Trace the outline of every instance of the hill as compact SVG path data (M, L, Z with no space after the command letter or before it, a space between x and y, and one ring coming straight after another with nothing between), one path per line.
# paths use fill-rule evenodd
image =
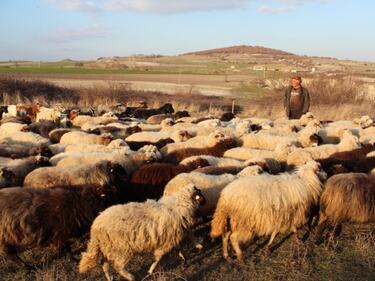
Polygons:
M232 55L230 54L239 55L258 55L281 56L297 56L297 55L287 52L280 50L269 48L259 46L241 45L239 46L233 46L229 47L212 49L182 54L183 55Z

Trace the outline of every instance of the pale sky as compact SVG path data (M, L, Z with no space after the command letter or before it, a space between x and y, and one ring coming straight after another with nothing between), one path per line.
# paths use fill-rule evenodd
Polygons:
M102 56L125 56L135 54L152 54L173 55L188 52L237 45L255 45L278 49L301 55L322 56L368 61L375 61L375 1L364 0L242 0L20 0L0 0L0 60L59 60L67 58L76 59L95 59Z

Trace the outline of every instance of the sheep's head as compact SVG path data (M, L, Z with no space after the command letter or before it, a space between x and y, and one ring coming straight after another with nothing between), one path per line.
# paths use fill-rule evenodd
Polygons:
M172 118L164 118L166 119L162 120L160 124L162 128L172 127L172 126L176 124L173 120Z
M1 177L9 181L13 181L17 180L17 176L11 171L5 167L1 168L0 169L0 177Z
M146 145L144 146L137 151L143 153L143 155L145 163L152 163L161 159L162 158L161 154L155 145Z
M191 161L186 164L185 165L192 168L204 168L202 167L210 166L210 165L209 161L203 158L199 157L197 157L197 158Z
M354 136L350 130L344 130L342 136L343 136L339 144L343 149L348 150L352 150L356 149L361 148L361 144L357 136Z
M206 200L202 193L200 189L199 189L195 186L192 184L190 184L185 187L190 191L192 201L197 203L197 205L201 205L201 206L205 204L206 202Z
M241 172L240 171L237 175L241 177L246 176L258 175L262 173L263 173L263 169L259 166L258 165L254 165L252 166L245 167Z
M126 171L120 164L109 162L107 167L110 175L112 184L117 187L121 187L121 186L129 181L129 177Z
M184 130L173 131L173 135L172 137L175 142L182 142L186 141L191 138L193 137L188 131Z
M110 144L113 140L113 136L109 133L105 133L101 135L103 142L104 145L106 145Z
M49 162L49 158L41 155L37 155L36 157L35 155L35 164L39 167L51 166L51 163Z
M313 173L317 175L320 181L325 181L327 178L327 173L322 169L321 164L313 160L311 161L309 161L301 167L301 170L307 171L309 170L313 172Z
M305 125L310 121L314 119L314 117L313 113L309 112L305 113L305 114L301 116L299 120L301 125Z

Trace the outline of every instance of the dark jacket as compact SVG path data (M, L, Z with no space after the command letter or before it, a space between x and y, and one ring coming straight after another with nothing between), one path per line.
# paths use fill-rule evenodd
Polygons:
M301 113L304 114L309 111L310 103L310 97L309 93L307 89L301 86L301 95L303 107ZM285 93L284 102L284 107L287 117L289 117L291 116L290 105L290 100L291 96L292 86L290 86L286 89Z

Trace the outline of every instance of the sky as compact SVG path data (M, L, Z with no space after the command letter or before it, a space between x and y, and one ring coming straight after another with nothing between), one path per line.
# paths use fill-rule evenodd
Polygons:
M77 60L94 59L99 57L124 56L138 54L150 54L175 55L187 52L239 45L248 45L269 47L302 55L331 57L375 62L375 1L371 0L195 0L0 0L0 60L30 60L55 61L68 58Z

